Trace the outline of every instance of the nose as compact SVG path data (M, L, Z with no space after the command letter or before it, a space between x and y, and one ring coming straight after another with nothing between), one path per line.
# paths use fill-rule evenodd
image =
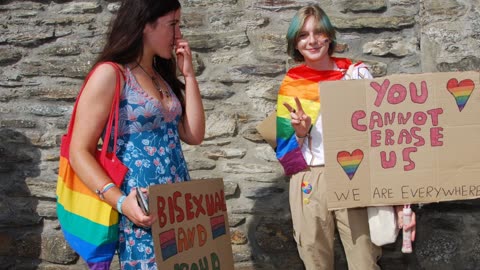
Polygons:
M313 33L310 33L308 37L308 42L311 43L315 43L317 40L317 35Z
M181 39L183 37L179 26L176 26L175 29L175 39Z

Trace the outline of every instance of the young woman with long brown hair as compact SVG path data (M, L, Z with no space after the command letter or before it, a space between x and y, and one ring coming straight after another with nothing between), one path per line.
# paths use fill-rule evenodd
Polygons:
M144 0L124 0L121 5L111 25L104 48L95 64L96 68L86 84L78 105L75 123L70 149L70 162L76 173L92 191L99 190L108 185L111 181L97 162L94 155L99 139L104 131L114 95L116 78L115 68L103 62L113 62L119 65L124 75L122 82L120 102L119 133L117 143L117 156L129 168L121 188L111 187L102 194L103 199L121 213L119 243L119 256L122 269L156 269L152 236L150 227L155 220L155 215L147 215L143 213L136 200L136 186L144 193L149 185L172 183L191 180L181 147L181 141L190 144L198 144L203 141L205 129L205 117L201 98L192 63L192 54L187 41L181 37L180 24L181 5L177 0L158 1ZM183 76L183 81L179 80L176 75L177 67Z

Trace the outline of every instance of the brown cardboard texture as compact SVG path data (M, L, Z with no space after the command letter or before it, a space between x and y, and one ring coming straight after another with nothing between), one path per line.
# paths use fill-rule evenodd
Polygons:
M327 82L320 83L321 104L325 149L328 208L333 209L365 206L436 202L443 201L473 199L480 197L480 72L461 72L397 75L369 80L358 80Z
M223 179L209 179L207 180L194 180L186 182L151 186L149 190L149 205L152 214L157 215L157 220L152 227L152 231L155 248L155 253L158 269L172 270L177 269L219 269L234 270L226 203L224 195Z
M256 126L256 128L259 133L268 144L274 149L276 148L276 112L273 112L269 115L268 115L266 119Z

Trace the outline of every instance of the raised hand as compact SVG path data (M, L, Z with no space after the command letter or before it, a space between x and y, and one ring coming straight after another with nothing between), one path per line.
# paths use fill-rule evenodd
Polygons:
M303 138L307 136L311 126L311 117L306 114L303 109L300 101L297 96L294 98L296 105L296 109L294 108L289 104L285 102L283 104L287 109L290 112L291 120L292 127L294 128L296 136L300 138Z
M192 55L191 50L187 41L183 39L177 39L176 41L175 52L177 59L178 68L183 75L184 77L188 77L195 76L192 61Z

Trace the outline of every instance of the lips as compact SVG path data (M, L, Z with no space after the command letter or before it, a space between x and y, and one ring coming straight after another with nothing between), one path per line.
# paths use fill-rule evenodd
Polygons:
M323 47L318 47L320 48L315 48L307 49L307 51L312 52L312 53L320 51L320 49Z

